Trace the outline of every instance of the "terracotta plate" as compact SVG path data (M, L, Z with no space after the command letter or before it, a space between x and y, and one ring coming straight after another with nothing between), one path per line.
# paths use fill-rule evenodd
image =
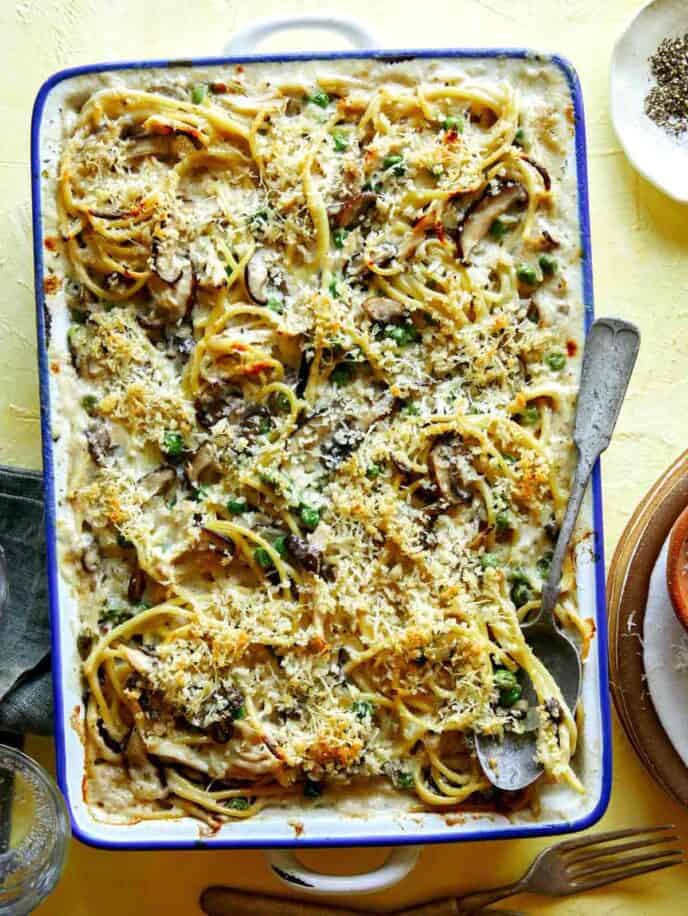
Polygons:
M610 566L607 589L610 638L610 686L617 711L632 744L649 773L678 801L688 807L688 771L662 728L646 686L642 650L644 618L650 577L660 551L675 521L688 504L688 452L684 452L651 488L632 516L617 546Z

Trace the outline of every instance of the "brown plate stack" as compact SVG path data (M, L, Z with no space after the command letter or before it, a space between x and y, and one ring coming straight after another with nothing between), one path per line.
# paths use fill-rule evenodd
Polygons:
M682 804L688 806L688 770L674 748L660 723L647 688L643 657L644 618L651 575L659 554L677 517L688 504L688 450L659 478L637 507L618 543L609 570L607 589L610 649L610 687L617 711L629 738L645 767L660 785Z

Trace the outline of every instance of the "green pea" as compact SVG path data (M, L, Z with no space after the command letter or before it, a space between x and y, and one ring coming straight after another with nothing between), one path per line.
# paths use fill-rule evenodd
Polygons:
M340 362L333 370L330 377L334 384L340 387L347 385L353 379L353 368L348 362Z
M280 391L275 396L275 402L277 409L283 412L291 411L291 401L287 394Z
M536 405L529 405L517 416L519 416L523 424L529 426L533 426L537 424L540 418L539 410Z
M508 708L512 706L519 701L522 695L522 690L518 683L515 687L500 691L499 702L500 706Z
M496 240L501 240L508 230L507 226L501 219L497 218L492 221L492 222L489 228L489 235Z
M267 435L271 430L273 426L272 421L267 417L262 417L259 424L258 431L259 435Z
M250 807L250 803L248 799L244 797L239 796L231 798L226 801L226 807L235 810L246 810Z
M233 498L229 499L226 505L229 513L234 516L242 514L248 510L248 503L244 498L241 497L237 498Z
M535 285L538 281L538 276L535 268L530 265L521 262L516 269L517 278L524 283L531 286Z
M553 556L553 551L546 551L536 563L536 569L543 580L545 580L549 577Z
M191 101L195 104L201 104L205 99L207 95L208 90L208 86L205 84L197 84L191 88Z
M447 116L442 123L443 129L447 131L454 130L460 133L463 132L465 125L464 117L460 116Z
M320 511L316 508L303 504L299 507L299 516L304 527L311 531L315 530L320 521Z
M501 690L511 689L519 684L515 673L508 669L499 667L495 669L493 679L496 687Z
M530 587L524 582L518 581L513 584L510 593L511 598L516 608L520 608L529 602L533 596Z
M501 533L512 529L513 525L510 513L505 511L497 514L495 518L495 523L497 528Z
M376 463L372 463L366 470L366 477L371 480L373 480L380 476L383 472L382 466Z
M510 578L513 583L521 583L530 586L530 581L528 577L524 571L520 568L516 568L512 570Z
M81 405L89 416L93 416L96 412L96 408L98 403L98 398L93 395L87 395L82 398Z
M383 333L384 338L393 340L398 346L403 347L407 346L412 343L418 343L421 339L421 334L412 324L398 325L389 324L385 326Z
M164 431L162 450L169 456L176 457L182 455L184 451L184 442L181 434L173 431Z
M340 131L335 131L333 134L334 149L338 152L345 152L348 148L348 138L346 134Z
M480 563L483 569L492 568L497 568L499 565L499 558L496 554L487 552L480 556Z
M561 371L566 364L566 356L560 351L553 351L545 357L545 361L548 367L553 371Z
M254 552L253 556L258 565L264 570L270 569L273 565L273 561L268 551L262 547L257 547Z
M287 535L277 535L273 541L273 546L276 552L282 557L286 556L287 550L286 543L287 539Z
M304 784L303 793L306 798L314 799L318 798L322 795L323 791L322 783L306 778Z
M326 108L330 103L330 97L327 92L320 90L305 97L307 102L319 106L317 107Z
M538 262L543 274L547 276L553 276L558 267L557 260L549 254L544 253L539 257Z
M244 705L241 705L233 712L232 717L233 721L244 719L246 716L246 709Z
M339 249L343 248L346 238L348 233L346 229L342 228L338 228L333 231L332 235L334 246Z
M401 413L410 416L420 416L420 409L415 403L411 402L407 402L401 409Z

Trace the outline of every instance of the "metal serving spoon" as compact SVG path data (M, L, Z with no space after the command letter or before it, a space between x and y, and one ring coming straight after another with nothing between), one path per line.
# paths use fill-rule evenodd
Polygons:
M522 631L529 645L553 676L570 710L574 710L579 698L582 671L579 653L573 642L555 623L554 610L559 594L563 563L589 479L596 461L609 444L638 353L640 336L635 325L618 319L600 318L592 324L586 340L573 434L573 440L577 448L577 461L569 500L555 547L548 579L543 590L540 610L534 619L522 625ZM476 748L482 768L493 786L505 790L518 790L533 782L544 769L535 759L537 731L535 727L521 734L505 731L503 736L476 735ZM531 681L521 671L523 695L530 705L538 705Z

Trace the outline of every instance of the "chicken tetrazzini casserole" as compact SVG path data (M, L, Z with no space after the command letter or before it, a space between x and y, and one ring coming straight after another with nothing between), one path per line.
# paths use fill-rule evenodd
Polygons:
M112 72L73 79L60 111L54 160L45 161L44 183L50 190L45 279L55 448L69 469L58 507L60 571L79 609L86 800L97 818L116 822L194 816L214 829L227 819L250 817L264 807L390 792L407 810L514 807L530 799L495 791L479 768L474 735L535 728L544 778L582 788L571 762L577 743L577 717L525 641L519 624L537 609L568 492L574 452L571 437L583 323L572 109L565 74L536 60L343 60ZM593 625L578 615L573 553L566 562L557 616L586 654ZM530 681L538 701L524 699Z

